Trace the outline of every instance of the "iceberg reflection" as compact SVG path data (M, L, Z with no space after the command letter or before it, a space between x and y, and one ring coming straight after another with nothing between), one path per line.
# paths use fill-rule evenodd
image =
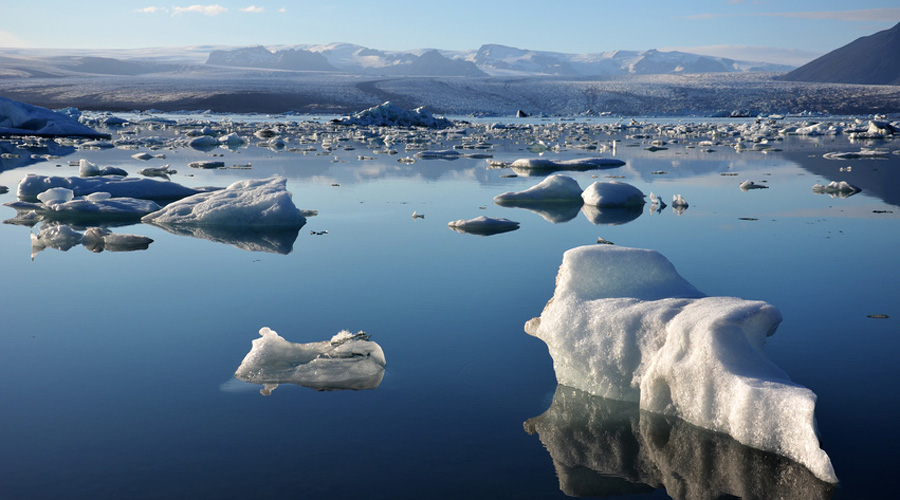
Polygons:
M293 249L293 245L302 227L291 228L275 227L252 227L202 226L183 225L163 223L152 221L146 223L160 228L172 234L197 238L231 245L240 249L255 252L265 252L285 255L290 253Z
M663 487L669 496L681 500L710 500L729 495L746 499L790 498L795 499L826 499L832 497L833 485L820 480L805 467L784 457L743 445L727 435L699 428L678 418L640 410L637 404L599 397L559 384L548 411L523 423L527 433L537 435L550 454L559 478L561 491L570 496L606 496L645 493Z
M293 343L286 340L268 327L259 330L260 338L252 340L252 348L242 361L235 373L236 378L245 382L262 385L261 394L268 395L281 383L289 383L323 391L338 390L361 390L377 388L382 380L386 363L382 348L363 332L352 334L344 329L327 341L304 343Z

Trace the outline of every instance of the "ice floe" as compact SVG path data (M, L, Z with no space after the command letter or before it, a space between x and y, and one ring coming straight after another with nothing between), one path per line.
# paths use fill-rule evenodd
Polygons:
M380 105L364 110L352 115L333 120L332 123L340 125L372 126L383 127L419 127L440 129L450 127L453 123L448 119L435 116L422 106L411 111L392 104L388 101Z
M109 193L101 192L92 193L84 196L76 197L71 189L59 187L49 189L38 194L38 203L19 200L3 204L21 213L34 213L34 220L99 221L110 221L137 220L145 215L159 210L160 206L155 201L126 197L112 197Z
M107 176L128 176L127 172L123 169L116 167L109 166L100 168L95 164L84 159L80 159L79 162L79 175L82 177Z
M363 332L353 334L345 330L333 336L330 340L307 343L291 343L267 327L259 330L260 338L253 340L251 349L244 358L235 372L235 377L243 381L264 386L260 391L264 395L269 395L280 384L289 383L320 390L351 390L374 389L381 383L386 365L385 355L381 347Z
M812 187L813 192L819 194L829 194L834 196L845 197L852 195L861 191L861 189L844 181L831 181L828 185L816 184Z
M756 182L749 180L744 180L739 187L742 191L746 191L754 189L764 189L770 187L763 184L757 184Z
M0 136L17 135L48 137L109 137L108 134L100 133L64 114L55 112L45 108L9 99L4 97L0 97Z
M583 190L575 180L570 177L562 175L551 175L539 183L525 190L516 192L506 192L494 197L495 204L512 204L570 202L575 201L581 203Z
M859 151L831 152L823 154L822 157L826 159L836 160L863 159L886 158L890 153L887 149L867 148L861 148Z
M655 251L609 245L594 245L571 249L564 254L554 294L539 317L526 322L525 331L547 343L558 382L597 396L638 403L642 409L683 419L694 425L729 435L742 444L790 458L808 468L817 478L830 483L838 482L829 458L819 445L814 416L816 396L810 390L796 384L763 354L766 337L773 334L782 317L779 311L768 303L729 297L707 297L680 276L670 262Z
M27 174L18 184L17 195L20 200L36 200L39 194L51 188L62 187L73 191L74 196L82 196L97 192L107 192L113 197L125 197L156 200L165 200L178 199L195 194L208 191L214 188L191 188L172 182L141 178L99 177L91 177L87 178L73 177L46 176L34 174Z
M801 500L823 500L831 497L834 486L817 478L805 467L786 458L745 446L727 435L700 428L678 418L641 410L636 404L597 397L576 389L559 384L549 408L542 414L523 423L527 433L537 435L553 461L561 491L572 497L616 497L650 492L663 487L667 495L677 500L693 500L727 498L762 500L778 498Z
M567 160L553 160L542 158L518 159L514 161L509 165L513 170L521 175L545 175L550 172L561 171L579 171L614 168L625 165L624 161L612 158L592 157L587 158L579 158Z
M141 221L164 226L209 226L232 227L281 228L300 228L306 223L305 218L293 203L291 194L286 188L286 179L282 177L238 181L221 190L196 194L176 201L156 212L144 216Z
M623 182L615 181L606 182L596 181L586 188L582 194L582 199L586 205L601 207L616 207L635 206L640 207L644 205L644 193L634 186Z
M459 232L484 236L502 233L512 231L518 229L520 225L519 223L505 218L490 218L485 216L481 216L476 218L465 220L462 219L449 222L448 226L455 231Z

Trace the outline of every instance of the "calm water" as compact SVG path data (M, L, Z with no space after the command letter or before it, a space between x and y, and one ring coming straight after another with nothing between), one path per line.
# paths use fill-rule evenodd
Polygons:
M29 226L0 224L4 325L0 341L0 498L566 498L565 494L633 498L694 498L763 493L780 464L707 433L640 414L634 409L558 389L546 345L522 332L525 321L539 314L552 293L563 251L604 238L620 245L655 249L667 257L685 278L707 294L766 300L781 309L785 319L766 347L767 354L797 382L816 392L819 433L841 482L833 492L812 480L784 493L788 497L851 499L892 497L898 460L900 309L900 154L877 160L823 160L823 152L860 150L842 136L824 138L788 137L769 154L720 146L708 154L681 142L651 153L639 139L622 139L614 154L628 164L618 169L568 173L584 187L611 174L667 201L680 192L691 205L684 213L645 211L628 223L596 224L580 212L566 222L552 223L530 210L495 206L494 195L535 185L540 177L508 177L511 169L489 169L484 159L395 161L411 153L381 156L361 142L348 141L327 155L248 146L235 150L161 149L168 159L142 162L129 157L140 150L54 148L50 161L4 160L0 183L12 189L0 201L14 201L16 184L27 173L78 175L68 161L82 159L129 170L168 163L179 171L171 180L191 186L226 185L240 179L285 176L297 207L318 210L296 236L273 247L289 253L249 251L234 243L176 235L144 223L111 229L154 238L147 251L91 253L82 247L43 250L32 259ZM321 392L285 383L267 397L231 376L264 325L293 342L325 341L340 330L365 330L384 350L388 364L382 384L374 390ZM639 448L660 435L686 437L679 442L717 450L699 471L680 470L677 449L654 463L670 475L637 471ZM520 221L520 230L486 237L455 233L446 222L483 215ZM527 139L492 141L494 160L532 158ZM844 179L864 189L845 200L811 192L811 186ZM712 489L719 468L739 471L747 490ZM249 169L188 169L187 162L208 159L253 166ZM597 154L569 148L546 156L562 159ZM737 186L748 178L771 188L742 192ZM555 450L569 450L582 458L565 464ZM431 149L447 149L460 141L447 140ZM897 151L895 141L876 144Z

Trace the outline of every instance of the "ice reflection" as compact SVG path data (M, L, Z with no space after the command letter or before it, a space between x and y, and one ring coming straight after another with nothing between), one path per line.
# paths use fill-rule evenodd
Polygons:
M581 209L587 219L592 223L596 225L621 225L632 221L638 218L643 212L643 206L601 207L590 205L584 205Z
M568 496L606 496L645 493L662 487L674 499L701 500L732 496L748 499L790 498L795 499L826 499L831 497L834 487L818 479L805 467L784 457L745 446L726 435L702 429L675 417L668 417L640 410L636 404L602 398L559 384L548 411L523 423L527 433L537 435L550 454L560 481L560 489Z
M41 139L30 139L19 141L10 141L6 140L0 141L0 171L4 171L27 166L36 163L48 160L50 158L65 156L75 152L75 147L61 145L54 141Z
M82 245L91 252L98 253L105 251L112 252L120 252L144 250L148 249L153 240L142 235L114 233L108 229L100 227L89 227L82 233L70 226L63 224L53 224L43 223L36 234L31 232L32 251L31 258L34 259L37 254L47 248L52 248L62 251L67 251L75 246Z
M532 201L518 201L514 200L506 201L494 201L497 205L510 208L523 208L539 215L546 220L553 223L561 223L570 221L576 217L582 208L583 203L580 199L575 201L570 201L548 202L544 203Z
M275 253L285 255L291 253L295 242L302 226L294 228L285 228L271 227L267 228L247 227L203 226L160 223L151 221L146 223L155 226L175 235L188 236L231 245L235 247L246 251Z

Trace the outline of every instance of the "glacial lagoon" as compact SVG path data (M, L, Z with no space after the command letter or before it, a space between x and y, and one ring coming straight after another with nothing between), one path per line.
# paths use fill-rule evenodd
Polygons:
M4 335L0 336L2 496L6 498L560 498L575 496L615 498L878 498L894 493L890 474L897 468L899 402L892 384L900 379L897 328L900 270L900 147L895 140L851 138L849 133L705 136L709 122L724 126L729 120L640 121L587 119L478 120L445 133L335 129L325 118L289 117L297 123L278 127L284 117L194 116L176 123L160 119L108 129L119 147L84 148L83 141L2 141L1 203L16 201L16 186L26 174L78 176L80 160L123 169L133 176L142 168L170 165L171 180L192 188L228 186L239 181L284 176L296 206L309 216L300 231L173 228L130 221L70 225L83 234L93 225L154 240L142 249L80 244L64 248L33 248L32 239L43 225L16 219L17 211L5 206L0 252L6 282ZM682 421L558 384L547 345L523 330L550 300L564 251L600 241L653 250L665 256L686 280L707 294L764 301L777 307L784 319L765 344L765 354L794 381L817 394L815 413L822 448L830 458L840 483L828 485L794 462ZM234 376L264 326L291 343L324 346L341 331L362 332L383 351L384 369L360 386L249 383ZM595 156L623 160L624 166L562 171L584 188L597 181L625 182L669 205L615 211L575 205L527 206L493 203L498 194L529 189L550 173L509 167L516 159L572 160ZM230 147L190 148L167 140L204 127L237 130L247 142ZM519 222L518 229L487 235L454 232L447 223L483 216ZM844 181L862 189L853 195L816 193L812 186ZM886 154L828 158L825 154L873 149ZM274 129L281 143L252 134L263 128ZM418 155L419 151L459 151L460 155ZM818 118L819 122L853 123L851 118ZM676 194L687 200L687 208L671 206ZM190 168L213 161L225 168ZM135 159L140 151L166 158ZM745 180L763 188L740 189Z

